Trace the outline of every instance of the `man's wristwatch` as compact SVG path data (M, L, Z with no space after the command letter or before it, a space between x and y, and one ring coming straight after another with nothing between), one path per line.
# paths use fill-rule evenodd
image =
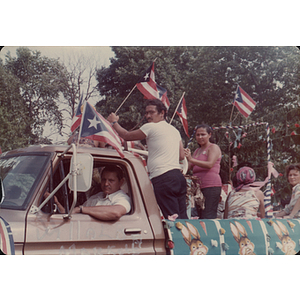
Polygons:
M117 123L117 121L114 121L112 122L111 123L112 126Z
M82 206L79 206L80 212L81 214L82 212Z

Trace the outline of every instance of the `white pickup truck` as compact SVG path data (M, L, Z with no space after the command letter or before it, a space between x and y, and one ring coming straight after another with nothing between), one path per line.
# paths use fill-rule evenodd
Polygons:
M124 150L125 156L122 160L115 150L107 149L70 146L39 145L7 152L0 155L0 173L3 183L4 196L0 205L0 251L5 254L172 254L186 255L193 254L213 255L264 254L296 254L300 249L300 222L296 219L289 220L265 219L249 220L231 219L197 220L193 219L171 221L163 219L155 198L152 186L140 156ZM101 170L105 165L118 164L123 170L127 181L121 188L130 196L133 205L129 214L123 216L117 221L101 221L84 214L72 214L73 208L83 203L91 189L93 170ZM53 200L53 195L57 197L66 210L61 214ZM44 195L47 190L51 193L45 200Z

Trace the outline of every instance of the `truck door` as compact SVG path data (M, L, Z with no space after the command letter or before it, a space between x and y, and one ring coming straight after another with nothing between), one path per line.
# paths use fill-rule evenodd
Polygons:
M126 174L126 183L122 188L131 197L132 203L132 209L130 213L121 217L118 221L101 221L84 214L75 214L71 215L71 219L64 219L62 214L50 214L45 211L40 211L37 213L29 213L27 219L27 231L25 249L25 254L154 254L153 234L144 208L136 178L129 165L124 160L114 162L110 161L109 163L118 163L122 168ZM63 173L67 173L65 169L61 164L54 173L54 185L60 180ZM104 166L107 162L103 161L94 161L94 167L99 169ZM57 196L61 198L68 188L66 182L66 186L62 187ZM78 205L84 200L79 197ZM59 199L62 204L64 204L63 200ZM71 194L68 189L69 198Z

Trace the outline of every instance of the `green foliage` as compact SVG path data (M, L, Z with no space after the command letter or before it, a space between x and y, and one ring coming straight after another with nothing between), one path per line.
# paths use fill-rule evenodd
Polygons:
M12 74L8 71L4 69L2 62L0 62L0 131L0 143L2 151L10 150L21 147L28 144L28 137L25 133L27 126L31 126L32 123L27 113L27 109L22 100L20 94L20 83L18 79Z
M58 108L56 101L59 97L60 93L64 90L67 80L67 73L64 67L55 59L51 59L43 56L37 51L32 51L27 48L22 47L17 49L16 53L17 57L13 57L8 53L4 67L6 71L3 76L13 76L14 81L18 82L19 92L16 96L16 101L22 102L23 110L17 113L24 114L29 120L26 124L25 135L29 144L39 143L39 140L42 135L44 126L47 121L56 126L61 131L63 124L62 115Z
M98 90L104 99L95 106L105 117L111 112L115 111L135 85L140 77L155 59L155 72L156 82L161 86L167 89L171 105L169 115L171 117L183 92L185 96L188 113L189 134L192 134L193 128L200 123L206 123L213 127L228 126L231 120L233 125L244 125L259 122L266 122L270 124L271 160L278 171L284 174L284 167L288 164L300 160L299 153L299 128L294 124L300 124L299 107L300 51L295 47L180 47L112 47L115 57L108 68L97 69ZM222 150L223 154L221 174L224 182L228 181L232 165L231 158L236 155L240 164L251 163L257 173L259 180L264 180L267 175L267 140L266 127L262 125L249 128L241 133L247 135L240 140L240 147L235 143L237 130L228 130L229 140L225 137L226 130L218 130L214 133L216 141ZM119 111L121 125L128 129L135 127L142 120L144 109L143 96L136 88ZM248 119L244 118L236 109L232 110L232 104L238 83L257 103L256 107ZM272 179L276 190L280 190L287 182L280 176L277 180ZM172 124L180 130L186 143L188 139L184 134L181 123L176 116ZM193 142L191 146L192 151L198 146ZM297 135L291 135L293 131Z

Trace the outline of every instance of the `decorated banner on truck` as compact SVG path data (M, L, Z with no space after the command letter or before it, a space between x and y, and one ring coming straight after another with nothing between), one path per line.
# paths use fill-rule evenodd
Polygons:
M263 219L259 220L231 219L221 220L177 220L174 222L168 221L167 225L171 233L174 244L173 254L182 255L273 255L293 255L300 251L300 220L296 219Z

